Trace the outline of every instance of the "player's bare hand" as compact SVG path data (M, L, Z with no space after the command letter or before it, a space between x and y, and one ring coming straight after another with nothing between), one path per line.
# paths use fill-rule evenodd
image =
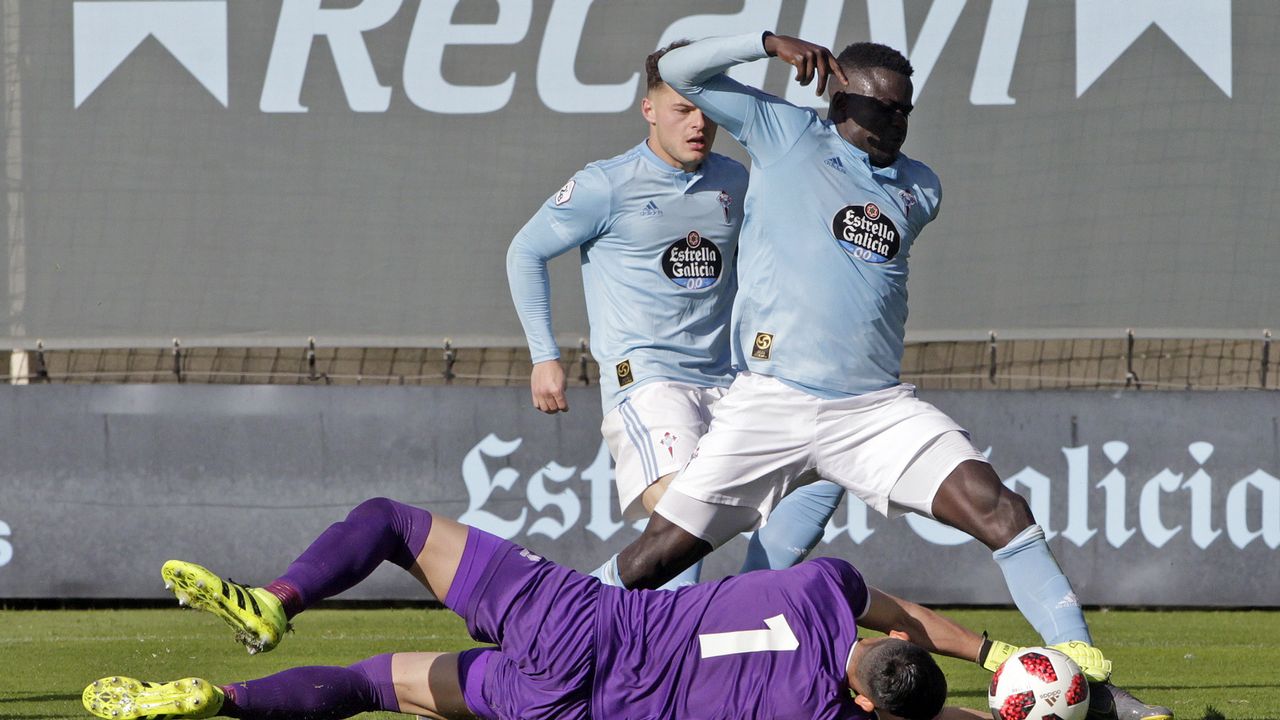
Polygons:
M831 51L823 46L793 37L769 34L764 38L764 48L769 55L774 56L796 67L796 81L803 86L809 85L817 77L816 94L820 96L825 93L829 80L838 80L841 86L848 84L848 80Z
M548 414L553 414L569 410L565 394L566 382L566 375L561 362L557 359L537 363L533 366L530 385L533 404L538 410Z

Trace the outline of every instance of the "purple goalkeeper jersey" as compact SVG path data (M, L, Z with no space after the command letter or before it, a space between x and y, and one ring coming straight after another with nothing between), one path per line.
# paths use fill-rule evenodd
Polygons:
M872 718L853 703L846 677L847 663L858 632L856 618L866 610L870 594L860 574L849 562L822 557L782 571L755 572L674 591L629 591L608 587L602 588L596 624L596 673L592 687L591 714L597 718L792 718L808 720Z
M785 570L764 570L673 591L630 591L603 585L594 578L556 564L507 541L471 527L460 565L444 603L464 617L472 638L499 646L464 652L459 675L468 709L485 720L660 720L826 719L867 720L873 717L856 706L847 687L846 668L857 634L856 618L866 612L870 594L859 572L844 560L818 558Z

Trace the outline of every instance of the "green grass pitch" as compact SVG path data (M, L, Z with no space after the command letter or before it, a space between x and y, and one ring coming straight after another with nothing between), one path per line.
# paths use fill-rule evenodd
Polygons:
M118 673L151 680L168 680L195 675L220 683L262 676L296 665L349 664L370 655L401 650L453 651L472 646L460 619L443 610L397 609L380 610L316 609L296 618L296 631L271 653L251 657L232 641L228 631L216 618L175 608L162 610L0 611L0 718L24 719L89 718L78 700L85 684L99 677ZM1095 637L1117 666L1115 680L1145 699L1171 706L1180 720L1280 720L1280 611L1183 611L1151 612L1112 610L1089 613ZM986 628L996 637L1019 643L1033 643L1034 635L1015 612L1003 610L947 610L947 614L976 629ZM955 704L983 708L988 673L971 664L944 660Z

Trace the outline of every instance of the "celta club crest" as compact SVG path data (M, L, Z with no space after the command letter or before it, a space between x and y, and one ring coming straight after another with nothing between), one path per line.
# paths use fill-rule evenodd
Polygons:
M669 456L674 457L674 446L679 438L669 432L664 432L663 436L658 443L668 450Z
M731 219L729 210L732 204L732 197L726 192L722 190L718 195L718 201L722 208L725 225L731 224Z
M915 206L918 202L916 198L912 192L906 189L900 189L898 192L900 198L903 204L905 215L909 215L911 208Z
M570 179L556 194L554 197L554 204L558 206L562 205L570 200L574 189L576 185L576 180Z

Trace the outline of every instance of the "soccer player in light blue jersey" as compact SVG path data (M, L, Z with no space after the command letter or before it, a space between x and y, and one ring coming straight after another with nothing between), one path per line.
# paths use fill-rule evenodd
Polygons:
M1046 642L1072 655L1096 683L1094 708L1102 716L1149 720L1171 718L1168 708L1146 705L1108 683L1110 664L1094 647L1077 598L1023 498L1006 487L958 424L916 395L899 377L907 310L908 257L918 235L939 213L940 180L928 166L901 153L912 108L912 66L898 51L872 42L850 45L837 59L826 48L794 38L757 33L699 41L664 55L659 65L666 82L742 143L753 161L739 248L739 289L732 316L734 364L742 370L716 409L716 419L691 461L668 487L643 535L618 556L617 573L627 587L650 587L768 515L779 500L816 473L843 486L882 514L918 513L964 531L991 548L1017 606ZM732 80L723 72L736 64L775 56L797 68L796 80L830 94L828 118ZM997 643L985 651L987 665L994 668L1011 648Z
M589 164L552 196L513 238L507 260L510 289L527 338L532 358L531 390L534 407L546 413L566 412L565 374L553 334L547 264L550 259L575 249L579 250L593 353L601 366L602 432L616 464L615 477L624 518L634 522L648 515L676 471L686 463L710 421L712 407L732 381L728 322L737 282L735 263L748 175L741 163L711 152L718 126L661 80L657 65L666 47L646 59L647 91L640 108L649 128L648 138L619 156ZM743 570L789 566L802 559L822 535L825 525L843 495L842 487L818 482L787 501L752 540ZM697 582L698 565L693 565L671 585Z
M315 539L276 580L264 587L241 586L192 563L170 560L160 573L182 603L222 618L252 647L265 635L279 642L292 620L314 604L359 583L384 561L401 566L465 621L470 637L489 646L453 653L407 651L378 655L347 666L298 666L255 680L218 684L196 677L155 684L124 676L105 677L87 685L81 697L87 711L105 720L230 717L246 720L334 720L372 711L390 711L436 718L479 718L499 720L652 719L957 720L990 717L971 709L945 708L946 680L929 651L973 662L983 637L923 607L876 590L846 561L822 557L785 570L755 572L667 592L622 590L556 564L507 541L425 510L380 497L365 501ZM887 637L859 637L861 628L889 633Z

